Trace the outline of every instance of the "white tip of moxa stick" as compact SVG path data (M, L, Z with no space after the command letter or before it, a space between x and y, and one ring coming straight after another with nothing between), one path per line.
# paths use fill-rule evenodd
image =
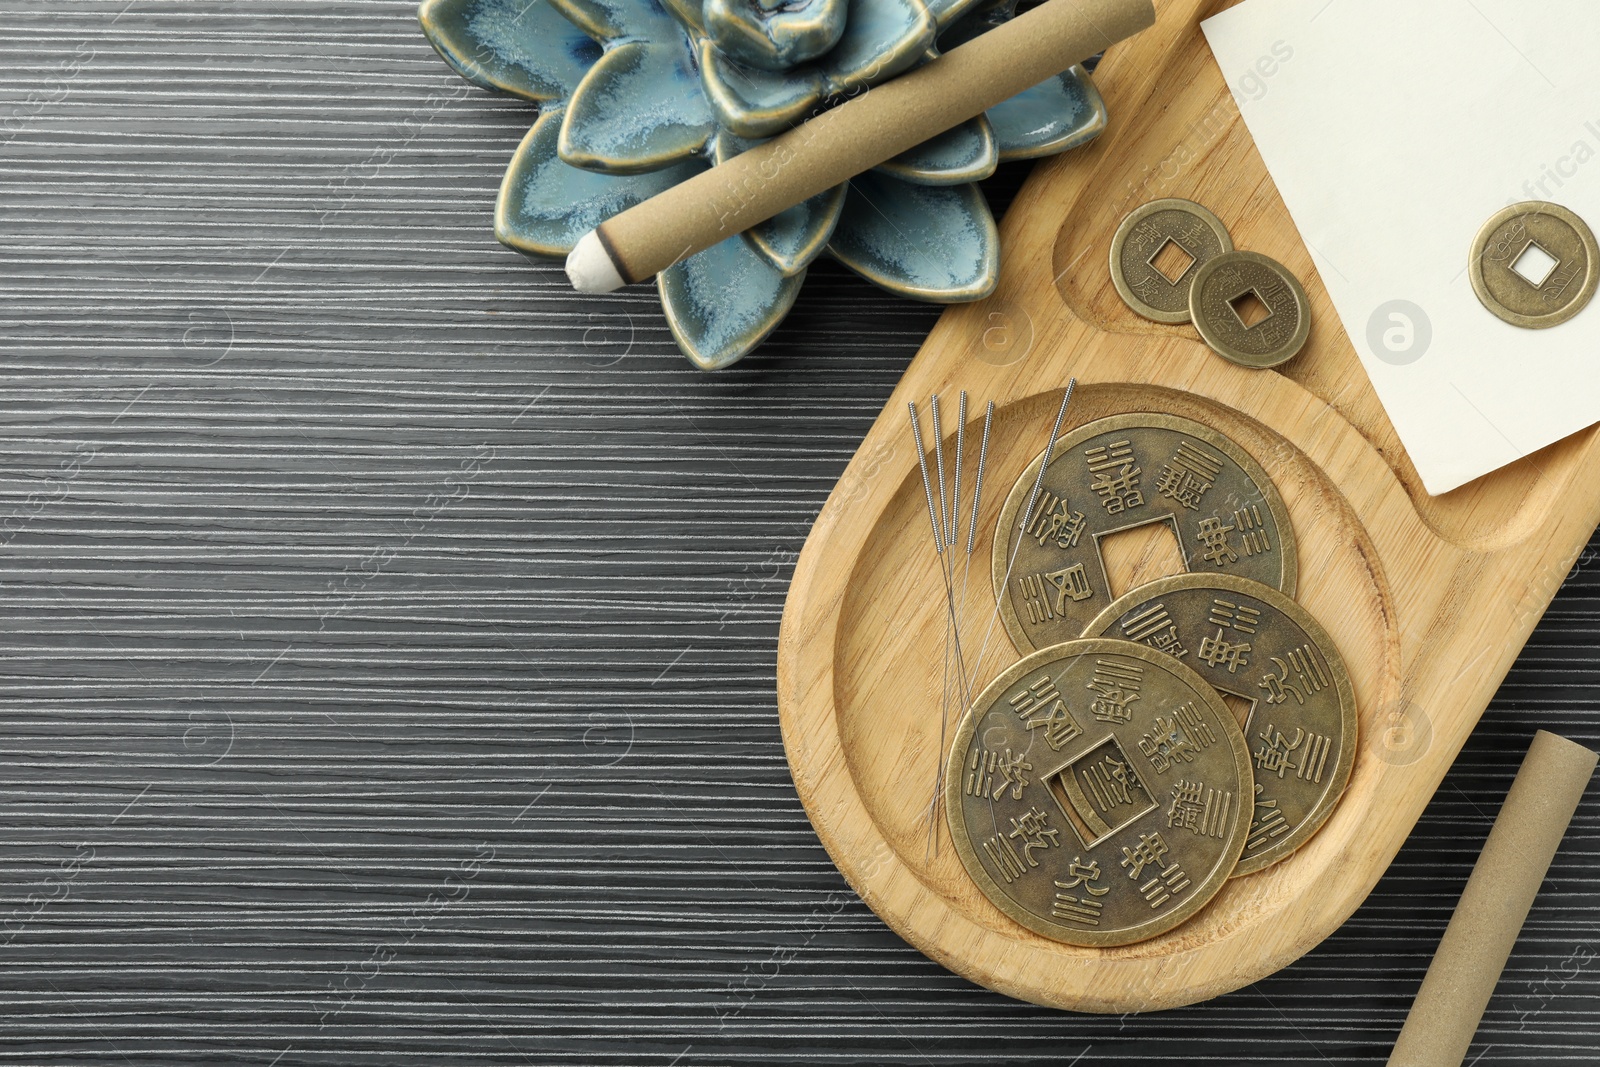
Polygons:
M565 271L573 287L580 292L593 293L606 293L621 288L625 283L596 232L591 230L580 238L565 261Z

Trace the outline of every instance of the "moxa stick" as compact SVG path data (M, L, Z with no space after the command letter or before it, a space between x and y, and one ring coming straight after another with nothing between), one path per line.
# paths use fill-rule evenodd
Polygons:
M568 278L579 291L606 292L641 280L888 160L1154 24L1152 0L1048 0L1042 5L1006 22L918 68L876 86L778 136L610 218L580 239L566 261Z
M1388 1062L1390 1067L1460 1067L1543 879L1596 766L1597 753L1542 729L1536 734L1472 872Z

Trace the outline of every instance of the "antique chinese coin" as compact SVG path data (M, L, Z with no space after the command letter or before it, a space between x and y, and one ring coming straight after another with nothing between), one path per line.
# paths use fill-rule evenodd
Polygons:
M1164 524L1175 538L1188 571L1241 576L1263 581L1292 596L1297 574L1294 533L1281 498L1263 469L1244 449L1210 427L1180 417L1150 413L1128 413L1094 421L1056 440L1034 510L1024 525L1023 514L1044 456L1036 457L1014 485L1002 509L993 549L992 580L1004 624L1017 650L1023 654L1082 635L1085 627L1113 600L1100 546L1107 535L1149 524Z
M1260 583L1229 576L1181 575L1150 582L1119 599L1091 624L1084 636L1113 636L1141 642L1189 665L1220 692L1239 698L1249 706L1243 726L1254 768L1254 808L1249 834L1236 874L1249 874L1283 859L1307 841L1327 819L1349 779L1357 745L1357 711L1353 688L1342 658L1328 634L1297 602Z
M1189 291L1196 273L1203 264L1234 247L1223 223L1205 207L1187 200L1171 198L1150 202L1130 213L1119 226L1112 240L1110 263L1112 281L1125 302L1139 315L1160 323L1179 324L1190 322Z
M1235 251L1218 256L1202 266L1196 274L1189 295L1191 317L1203 340L1222 357L1241 366L1260 369L1278 366L1300 352L1310 332L1310 310L1308 298L1298 279L1279 263L1259 253Z
M1243 734L1216 692L1181 662L1138 643L1109 639L1067 642L1028 656L994 681L975 701L958 728L947 771L946 808L955 848L974 882L996 906L1027 928L1067 944L1111 947L1137 942L1171 930L1202 908L1231 876L1248 833L1251 771Z
M1506 207L1488 220L1475 239L1468 262L1473 289L1483 305L1502 320L1516 326L1534 329L1551 327L1572 318L1590 302L1600 278L1600 249L1589 226L1578 215L1556 204L1532 201Z

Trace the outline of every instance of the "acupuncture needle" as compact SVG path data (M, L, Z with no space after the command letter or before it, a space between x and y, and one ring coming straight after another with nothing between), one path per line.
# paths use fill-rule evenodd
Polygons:
M947 502L944 478L944 421L938 393L927 399L933 415L933 457L939 477L939 530L934 531L934 539L949 547L955 543L955 536L946 536L955 521L955 508ZM957 622L957 607L955 603L955 559L941 552L941 565L949 608L949 627L944 634L944 656L949 670L950 638ZM962 643L959 632L955 632L955 665L958 693L966 694L966 663L962 658ZM949 705L949 680L939 701L941 712Z
M935 452L940 491L940 511L945 525L938 535L945 538L945 546L954 548L956 539L955 532L959 525L957 503L959 497L960 451L964 437L964 423L966 411L966 392L961 391L959 413L962 424L958 424L956 454L954 468L956 480L947 513L944 468L944 439L942 426L940 396L934 393L930 399L935 445ZM953 556L943 556L946 584L952 592L949 613L949 629L956 632L957 678L957 696L964 701L968 692L965 682L965 665L960 660L959 632L957 628L959 617L959 606L954 599L955 564ZM942 699L942 713L948 709L948 687ZM950 631L946 633L946 660L949 656Z
M989 443L993 416L995 412L995 404L992 400L987 402L983 431L981 437L977 471L966 546L966 554L969 560L973 552L985 470L987 449Z
M948 613L954 614L953 588L945 568L944 542L939 511L935 507L931 480L927 465L925 446L920 428L920 423L914 401L908 403L911 425L924 487L936 554L939 558L941 576L944 580ZM960 642L957 634L956 644L957 656L960 657Z
M943 554L942 540L939 536L939 522L935 508L930 479L927 467L926 454L920 427L919 417L914 401L908 403L910 423L914 438L930 520L930 525L934 533L936 552Z
M940 524L935 533L936 540L941 540L946 547L950 545L949 529L953 507L949 507L946 490L942 412L940 395L934 394L929 397L939 491ZM948 606L949 619L945 635L945 668L946 676L941 697L941 713L947 707L949 698L950 629L956 625L957 614L953 596L953 562L950 556L941 553L941 566L947 589L952 591ZM964 681L964 664L958 664L958 679Z
M920 423L914 401L907 403L928 512L947 602L947 624L945 632L948 640L950 633L950 624L955 615L954 595L944 552L944 532L942 528L940 512L936 510L926 456L926 449L920 429ZM935 831L937 811L930 811L928 842L925 851L925 860L936 845L937 835ZM958 676L965 678L965 667L960 646L960 634L955 633L956 668ZM949 690L947 673L941 701L947 701ZM945 754L941 748L936 757L941 767ZM948 672L948 652L945 665Z
M935 457L939 488L939 525L935 532L936 538L943 544L947 543L946 537L948 523L944 455L940 399L939 394L933 394L930 398L932 429L935 442Z
M952 599L945 651L946 676L941 699L939 754L930 809L929 843L933 853L937 853L936 819L943 790L951 697L951 687L949 677L950 636L953 631L958 640L962 600ZM946 546L953 549L956 545L959 531L961 474L965 427L968 411L968 392L961 389L958 401L958 417L949 514L945 532ZM964 709L969 700L965 684L965 664L958 659L956 666L956 699ZM953 557L946 557L948 579L953 590L955 577L955 563Z
M940 797L938 788L942 783L952 685L952 665L956 698L964 704L967 691L965 663L961 653L958 624L959 611L954 598L954 561L952 553L941 556L941 568L947 594L947 623L944 636L943 673L940 708L940 739L936 764L935 789L930 811L929 832L924 855L937 854L938 840L936 828ZM934 437L936 471L938 478L941 527L936 533L936 538L943 538L946 547L954 547L953 527L958 523L955 506L947 496L944 457L944 440L941 398L937 393L930 397L931 420ZM952 639L954 640L955 662L951 662ZM959 451L955 468L959 471Z
M953 618L955 613L953 587L945 564L944 543L939 514L935 507L926 457L926 451L920 428L920 423L914 401L908 403L912 430L922 477L936 553L939 559L941 576L945 588L948 614ZM962 657L959 632L955 638L956 656L960 671L964 676L964 661Z
M1045 478L1060 429L1075 389L1076 377L1070 379L1065 389L1062 402L1054 422L1041 459L1040 468L1022 516L1018 529L1025 531L1028 527ZM998 591L994 610L974 664L974 673L970 684L976 684L995 624L1000 616L1000 604L999 597L1007 594L1012 573L1021 545L1020 535L1012 549L1006 570Z
M943 554L942 549L947 543L948 519L940 396L936 393L930 396L930 409L935 451L936 472L938 480L939 520L934 536L941 549L939 557L942 575L948 591L951 583L949 557ZM941 739L943 732L942 722L947 712L950 689L950 628L954 625L955 611L952 597L947 597L947 617L943 641L943 674L941 688ZM939 751L941 760L944 756L942 739Z
M968 392L962 389L959 394L958 413L958 422L955 449L949 534L946 542L951 548L956 544L959 532L960 498L961 477L964 446L964 432L968 414Z
M961 603L965 602L970 576L971 559L974 549L977 522L980 508L987 453L995 405L991 399L987 404L981 441L965 551L965 567L963 577Z

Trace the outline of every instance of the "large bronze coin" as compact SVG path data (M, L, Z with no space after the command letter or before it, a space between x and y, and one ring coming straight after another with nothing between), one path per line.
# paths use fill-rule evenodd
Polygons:
M1191 317L1203 340L1222 357L1241 366L1260 370L1278 366L1298 353L1309 336L1311 318L1309 300L1299 280L1281 264L1266 256L1254 252L1234 251L1217 256L1201 266L1194 276L1189 293Z
M1589 226L1572 211L1555 204L1533 201L1509 206L1491 217L1474 240L1468 269L1474 290L1482 304L1505 322L1524 328L1546 328L1569 320L1588 304L1600 279L1600 248Z
M1141 586L1110 605L1085 631L1085 637L1109 636L1138 641L1178 659L1195 670L1217 690L1249 702L1243 730L1254 762L1255 806L1250 832L1236 874L1249 874L1283 859L1306 842L1327 819L1350 777L1357 745L1357 707L1347 670L1331 638L1303 607L1270 587L1237 577L1198 574L1169 577Z
M1247 834L1252 776L1243 734L1216 692L1184 664L1136 642L1099 639L1068 642L1025 657L986 688L963 717L949 758L945 805L955 846L970 876L996 906L1030 930L1076 946L1111 946L1138 942L1175 928L1204 906L1233 873Z
M993 547L992 579L1003 622L1017 650L1025 654L1078 636L1113 599L1099 544L1106 535L1152 523L1167 523L1191 572L1236 575L1262 581L1292 596L1297 574L1295 542L1287 511L1265 471L1239 446L1211 428L1170 414L1132 413L1097 420L1056 441L1043 486L1025 530L1020 516L1031 494L1043 456L1037 457L1017 481L1003 507Z
M1203 264L1234 247L1229 234L1219 218L1205 207L1184 199L1170 198L1150 202L1134 210L1122 222L1113 237L1110 259L1111 277L1118 292L1133 311L1155 322L1179 324L1190 322L1189 292L1196 273ZM1164 270L1156 261L1170 252L1179 263Z

